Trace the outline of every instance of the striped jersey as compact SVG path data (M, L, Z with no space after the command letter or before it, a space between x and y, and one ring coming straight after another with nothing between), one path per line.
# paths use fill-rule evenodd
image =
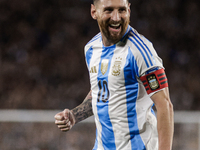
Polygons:
M154 113L152 109L153 102L140 79L140 77L159 68L163 68L162 61L158 56L153 47L152 43L130 26L129 25L124 36L117 44L107 47L103 46L101 33L97 34L85 47L85 55L87 66L89 71L92 94L92 104L96 127L96 138L93 150L158 150L158 144L157 121Z

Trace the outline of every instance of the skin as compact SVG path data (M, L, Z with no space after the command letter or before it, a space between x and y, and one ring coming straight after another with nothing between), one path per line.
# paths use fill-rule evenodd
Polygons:
M99 0L94 6L92 3L91 8L91 15L93 19L97 20L99 26L100 32L101 30L102 39L104 46L110 46L117 43L123 36L125 33L128 26L130 22L130 3L127 2L127 0Z
M80 105L73 109L72 110L66 109L63 111L59 113L58 113L54 116L55 120L55 123L61 131L65 132L69 130L77 123L93 115L92 108L92 98L91 91L90 91L84 100Z
M99 0L91 5L91 15L93 19L97 20L102 37L102 39L104 46L110 46L117 43L122 38L125 33L127 28L130 21L130 4L125 0ZM173 114L173 106L170 99L168 88L164 88L166 89L160 91L156 93L151 97L156 106L157 112L157 126L159 142L159 150L171 150L172 146L172 142L174 129ZM71 110L67 109L55 115L55 119L56 119L55 123L61 131L67 131L71 129L75 124L93 115L92 108L92 96L90 91L84 100L80 105L75 108Z
M159 150L171 150L172 148L172 144L174 129L174 117L173 106L170 99L169 92L168 88L165 88L165 89L158 92L151 96L151 98L153 101L157 110L157 126L158 134L159 146Z

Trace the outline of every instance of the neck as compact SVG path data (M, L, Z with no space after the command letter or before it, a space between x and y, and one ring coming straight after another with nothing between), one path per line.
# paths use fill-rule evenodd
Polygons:
M114 38L110 38L106 37L101 31L103 45L106 47L108 47L118 43L121 39L123 36L122 37ZM123 33L123 35L124 35L124 34Z
M111 46L119 42L119 40L113 41L109 40L104 36L102 34L102 41L104 46L107 47Z

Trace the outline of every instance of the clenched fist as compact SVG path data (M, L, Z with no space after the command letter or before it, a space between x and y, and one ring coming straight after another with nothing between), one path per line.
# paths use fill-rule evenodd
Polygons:
M61 131L65 132L71 129L75 123L75 119L73 114L71 110L67 109L65 109L65 110L59 113L58 113L54 116L55 120L56 118L55 123Z

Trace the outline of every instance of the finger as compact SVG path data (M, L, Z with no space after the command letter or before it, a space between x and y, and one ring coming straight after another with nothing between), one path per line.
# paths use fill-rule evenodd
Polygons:
M66 128L70 128L71 130L72 125L70 121L68 123L64 124L57 124L59 129Z
M62 128L61 131L66 132L70 130L70 127L66 128Z
M59 126L59 129L64 132L69 131L72 127L71 122L70 122L66 125Z
M69 128L71 127L69 126L65 124L66 125L58 125L59 130L60 129Z
M65 125L70 121L68 120L63 120L59 121L61 120L56 120L55 123L57 125Z

